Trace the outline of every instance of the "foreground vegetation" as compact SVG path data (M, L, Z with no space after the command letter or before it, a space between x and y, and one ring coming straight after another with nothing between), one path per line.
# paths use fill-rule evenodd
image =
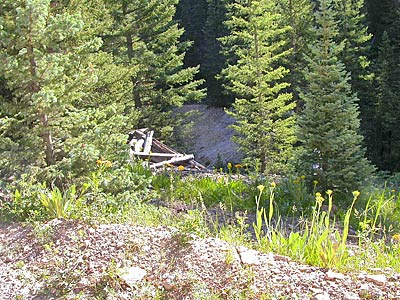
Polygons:
M2 182L3 189L12 194L2 199L0 209L2 221L41 222L56 218L78 219L88 222L140 224L146 226L169 225L177 227L184 237L190 238L192 233L202 236L215 236L232 243L245 245L263 251L269 251L288 256L297 261L317 266L333 268L344 271L357 271L388 267L400 273L400 263L397 258L400 254L400 203L396 177L392 177L381 187L377 184L360 191L354 191L350 199L338 198L332 190L321 191L315 181L313 194L306 191L304 178L282 178L273 180L250 174L240 175L240 166L228 165L228 173L223 173L219 170L205 177L200 174L184 175L184 172L171 168L155 175L139 163L120 165L104 160L99 160L95 171L85 179L65 187L48 186L35 180L33 176L24 176L19 181L8 184Z

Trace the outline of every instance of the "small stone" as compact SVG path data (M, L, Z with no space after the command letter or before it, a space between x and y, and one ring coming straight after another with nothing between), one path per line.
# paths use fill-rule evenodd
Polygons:
M241 261L243 264L254 265L259 265L262 263L260 259L258 253L259 255L258 251L248 249L248 250L244 252L240 252L240 255Z
M364 298L368 296L369 294L369 289L370 291L369 285L365 283L366 284L362 284L359 289L359 296L362 298Z
M167 282L164 282L163 285L164 289L168 291L172 290L174 287L173 285Z
M379 275L367 275L365 279L367 280L365 281L371 282L375 284L380 286L384 286L386 284L387 280L385 275L381 275L381 274Z
M325 292L323 293L322 293L315 295L313 299L316 300L330 300L329 294Z
M360 280L364 280L368 274L365 272L360 272L358 276L356 277Z
M273 256L275 261L279 261L288 262L292 260L290 258L286 256L278 255L274 254L276 255Z
M118 270L121 275L120 276L120 277L127 285L132 287L136 283L141 281L146 275L146 271L143 269L139 267L132 267L128 268L123 268Z
M348 292L343 295L343 300L360 300L360 297L356 294L352 292Z
M312 287L309 289L315 294L322 294L325 292L321 289Z
M5 256L3 259L4 263L9 263L13 261L13 258L10 256Z
M325 278L327 280L334 281L339 280L343 280L345 279L345 275L340 273L338 273L334 272L330 270L326 273Z

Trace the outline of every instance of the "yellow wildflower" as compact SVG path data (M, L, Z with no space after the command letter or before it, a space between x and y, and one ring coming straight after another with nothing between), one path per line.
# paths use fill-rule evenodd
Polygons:
M265 186L263 185L258 185L257 187L260 192L262 192L264 190Z
M232 168L232 163L229 162L227 165L227 167L230 171Z
M276 187L276 183L275 182L271 182L270 186L272 187L270 188L275 188Z
M360 192L356 190L357 191L353 191L353 193L352 193L354 198L357 198L360 194Z
M241 164L235 164L235 168L239 169L243 167Z
M179 165L178 168L179 171L184 171L185 169L185 167L181 165Z
M316 197L321 197L322 196L321 193L317 192L316 195Z
M400 234L394 234L392 237L393 242L398 243L400 243Z
M328 196L332 195L333 191L331 190L327 190L326 193Z
M101 158L96 161L97 165L105 165L106 167L110 167L112 166L112 162L108 160L105 160Z
M313 183L315 186L319 183L318 182L317 180L314 180Z
M307 177L304 175L300 176L301 179L303 180Z

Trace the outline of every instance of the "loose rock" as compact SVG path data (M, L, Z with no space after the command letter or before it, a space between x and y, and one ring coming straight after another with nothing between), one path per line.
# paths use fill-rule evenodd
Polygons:
M366 277L366 281L371 282L375 284L380 286L384 286L386 284L387 280L385 275L381 275L382 274L378 275L367 275Z

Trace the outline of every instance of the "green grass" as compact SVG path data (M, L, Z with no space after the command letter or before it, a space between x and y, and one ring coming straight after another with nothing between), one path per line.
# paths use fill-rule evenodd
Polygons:
M288 178L272 184L267 180L244 181L233 177L232 174L214 174L215 176L198 178L194 176L183 177L181 173L172 172L154 175L138 163L128 166L101 166L86 179L64 188L47 188L40 183L30 181L25 178L16 185L12 201L0 208L1 218L6 220L41 221L57 217L81 219L87 222L122 223L150 226L164 225L177 227L182 238L190 238L191 233L203 237L213 235L234 244L240 244L264 251L273 251L282 255L286 255L297 261L317 266L354 271L388 267L400 273L400 263L398 259L400 255L400 202L398 192L393 185L370 189L369 192L353 193L350 207L339 207L339 213L332 217L335 201L335 192L315 193L317 186L314 184L314 191L308 193L302 178ZM157 199L165 203L179 202L188 204L188 211L177 214L166 207L151 205L149 199ZM206 209L219 206L218 213L211 219L207 216ZM300 221L291 231L286 225L296 219ZM356 232L349 244L349 232L350 228ZM246 219L255 215L255 221L250 226ZM256 236L255 240L251 240L251 235Z

